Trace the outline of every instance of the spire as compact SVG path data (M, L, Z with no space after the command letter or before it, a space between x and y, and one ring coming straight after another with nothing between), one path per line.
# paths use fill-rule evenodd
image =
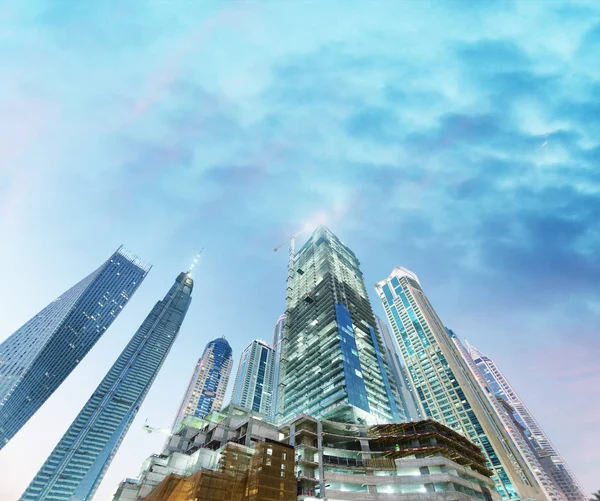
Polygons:
M203 247L194 258L188 269L187 274L190 275L191 275L194 269L197 265L202 253L204 249Z
M484 359L489 359L489 357L488 357L476 348L469 343L467 339L465 339L465 343L466 343L469 354L473 360Z

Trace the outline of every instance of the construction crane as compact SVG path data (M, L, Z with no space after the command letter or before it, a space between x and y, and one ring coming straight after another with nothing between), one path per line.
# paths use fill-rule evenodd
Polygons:
M303 229L301 230L294 233L284 242L274 248L275 253L276 252L281 248L287 244L289 241L291 250L294 251L295 249L295 237L303 233L308 230Z
M173 435L173 433L168 429L163 428L163 429L154 428L148 425L147 422L147 418L146 420L142 428L142 429L148 433L160 433L168 436L169 437Z

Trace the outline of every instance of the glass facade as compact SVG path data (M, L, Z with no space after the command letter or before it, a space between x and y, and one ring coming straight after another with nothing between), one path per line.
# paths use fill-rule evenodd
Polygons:
M187 273L181 273L165 297L156 304L122 352L44 464L21 498L25 501L44 500L70 500L87 501L91 500L106 471L173 344L190 305L193 282Z
M487 386L495 396L508 404L504 406L509 417L515 424L515 428L523 434L523 442L529 450L535 464L540 466L542 471L538 473L549 498L560 499L560 494L569 501L584 501L589 498L575 476L539 424L525 405L504 375L498 368L494 361L472 346L468 346L468 350L464 348L464 357L472 361L482 378L481 384Z
M96 270L55 300L20 328L0 345L0 449L10 440L56 390L100 338L127 304L150 270L150 266L122 247Z
M370 412L369 404L358 352L354 330L352 326L352 320L349 312L343 304L339 303L335 305L336 319L338 328L339 340L343 370L347 391L347 399L349 403L367 412Z
M263 414L267 417L271 415L272 396L274 365L274 350L264 342L259 340L255 340L243 351L239 364L232 395L232 403Z
M221 410L232 367L232 349L225 338L217 338L206 345L202 358L198 361L173 425L173 432L177 431L183 419L187 416L202 418L214 411Z
M326 228L319 226L290 262L287 289L287 308L279 377L277 422L285 422L303 413L322 418L350 422L387 422L397 419L400 403L396 393L397 389L386 360L380 356L384 347L379 330L374 330L375 317L367 295L359 262L354 253Z
M388 328L383 319L377 316L376 321L377 327L382 336L385 351L384 354L391 369L393 379L394 378L401 404L399 411L399 421L407 421L421 419L421 413L412 389L408 381L408 377L398 355L399 349ZM401 412L402 408L406 411L402 414Z
M273 334L273 341L272 345L274 350L273 386L272 402L271 407L270 418L273 423L276 419L278 396L278 390L280 382L280 371L282 350L283 346L285 319L285 313L279 317L279 318L275 326Z
M426 416L442 423L461 433L479 446L487 460L488 466L494 473L493 479L500 494L504 499L544 499L533 477L499 421L494 416L494 412L447 333L442 323L425 295L415 274L401 267L396 267L390 276L376 284L376 288L397 341L415 394Z

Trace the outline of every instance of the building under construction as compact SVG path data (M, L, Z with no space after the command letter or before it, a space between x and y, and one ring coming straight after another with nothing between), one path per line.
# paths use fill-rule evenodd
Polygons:
M259 443L253 448L232 442L227 443L222 452L218 470L201 470L187 477L175 474L171 474L163 480L144 501L295 501L297 494L297 482L294 471L294 448L282 443L270 440Z
M451 501L496 501L500 498L490 477L492 473L486 466L486 462L478 447L460 434L433 420L372 426L317 420L305 414L279 428L284 435L283 441L294 446L296 453L296 463L298 482L298 499L325 499L349 501L412 500L415 494L420 494L419 499Z
M201 470L218 470L227 443L232 442L252 448L257 444L265 440L277 440L279 436L278 427L265 421L259 414L236 405L231 404L221 411L216 411L201 419L188 416L184 419L178 432L169 437L162 453L150 456L144 463L137 479L129 478L120 483L112 501L140 501L146 498L167 476L172 475L172 483L178 478L186 478ZM146 427L147 431L164 431Z
M279 427L264 421L247 410L231 405L224 412L213 414L196 427L188 426L170 438L163 454L149 459L137 481L129 479L120 485L113 501L259 501L314 500L373 501L422 499L428 501L499 501L500 497L496 490L484 457L477 446L461 434L433 420L372 426L315 419L307 415L302 415Z

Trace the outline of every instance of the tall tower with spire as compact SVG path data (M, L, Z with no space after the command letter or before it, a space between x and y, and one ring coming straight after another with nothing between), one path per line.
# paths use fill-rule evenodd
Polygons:
M491 405L500 421L532 473L548 501L566 501L566 498L553 482L541 464L532 444L531 440L523 423L508 402L498 393L496 384L488 383L470 356L468 351L451 329L446 328L446 330L481 389Z
M21 501L87 501L91 500L157 375L177 336L190 304L193 282L188 273L180 273L163 299L158 301L91 396L22 496Z
M561 492L568 501L587 501L589 497L563 458L552 443L547 435L494 361L477 349L467 343L466 356L471 359L495 397L504 401L513 409L517 419L525 429L528 437L528 443L537 461L541 466L545 474L551 481L554 490Z

